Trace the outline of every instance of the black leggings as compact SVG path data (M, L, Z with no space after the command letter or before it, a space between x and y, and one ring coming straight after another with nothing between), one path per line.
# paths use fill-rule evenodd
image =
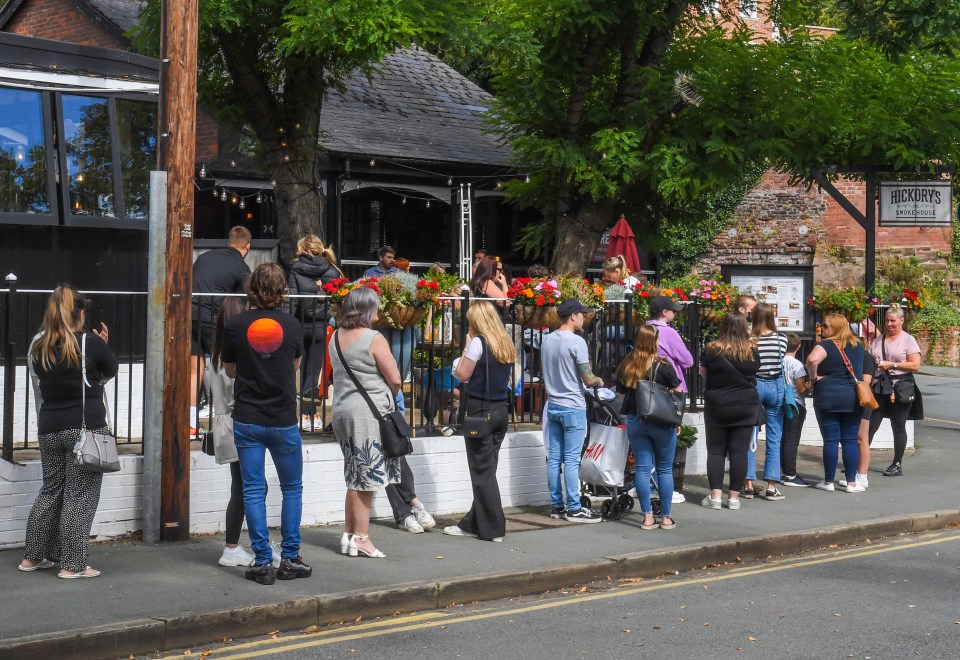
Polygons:
M744 485L747 471L747 454L756 426L736 426L726 427L707 425L706 430L707 464L707 473L710 490L722 490L725 464L725 460L729 455L730 465L730 490L741 491Z
M878 410L874 410L870 418L869 439L871 444L876 433L885 417L889 417L893 435L894 445L894 463L901 463L907 444L906 422L912 406L912 402L898 403L891 403L889 395L876 395L879 406Z
M226 509L225 524L225 544L230 545L235 545L239 542L244 516L243 487L239 461L230 462L231 482L230 498Z

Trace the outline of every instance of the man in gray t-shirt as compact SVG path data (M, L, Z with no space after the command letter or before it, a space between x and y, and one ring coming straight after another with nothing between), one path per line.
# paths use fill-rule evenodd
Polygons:
M552 501L551 517L565 519L572 522L600 523L601 518L588 509L581 507L579 491L579 469L581 452L587 429L587 419L584 386L603 387L603 381L593 374L590 366L587 345L583 338L575 333L582 330L587 308L577 300L567 300L560 305L558 311L562 324L557 331L544 336L541 349L544 383L548 398L544 414L544 425L547 439L547 478ZM564 488L561 488L561 463L563 467Z

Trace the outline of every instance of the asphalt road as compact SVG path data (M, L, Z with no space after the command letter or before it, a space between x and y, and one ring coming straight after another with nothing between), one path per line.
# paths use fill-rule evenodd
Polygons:
M960 528L752 563L721 566L654 580L608 581L538 597L452 607L444 611L417 613L380 620L353 622L304 633L226 642L172 652L167 657L190 655L219 660L247 658L417 658L425 660L476 658L555 660L562 658L851 658L874 659L919 656L927 658L960 658Z
M938 376L924 374L917 376L917 381L923 397L925 421L920 423L943 428L952 428L960 431L960 370L954 369L937 369Z

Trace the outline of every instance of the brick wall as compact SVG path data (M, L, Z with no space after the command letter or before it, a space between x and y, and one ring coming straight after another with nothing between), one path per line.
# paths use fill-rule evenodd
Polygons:
M210 163L217 160L219 153L218 123L212 115L203 109L198 107L196 122L196 157L195 159L198 164L203 163Z
M3 30L9 32L39 38L68 42L88 46L108 48L125 49L127 45L111 35L101 26L67 0L26 0Z
M710 250L701 259L695 270L702 273L717 272L721 264L762 264L815 265L815 283L846 285L863 281L866 231L826 193L815 186L808 190L801 186L790 186L787 175L767 171L758 185L747 194L736 210L733 219L713 242ZM952 229L937 227L877 227L877 259L887 256L915 256L929 267L943 266L951 249ZM841 179L835 183L836 188L861 210L865 210L865 185L860 181Z

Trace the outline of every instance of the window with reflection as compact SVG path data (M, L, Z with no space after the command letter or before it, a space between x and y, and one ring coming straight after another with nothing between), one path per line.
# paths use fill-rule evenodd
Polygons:
M110 125L109 102L102 98L62 95L62 104L64 141L66 152L70 213L77 215L115 217L115 203L113 189L113 164Z
M0 212L23 213L50 213L50 205L47 192L46 161L43 119L42 100L40 92L18 90L0 87Z
M118 99L116 103L117 107L117 128L120 152L120 160L121 180L125 214L130 220L144 220L148 219L149 201L149 183L150 171L156 167L156 135L157 107L155 103Z

